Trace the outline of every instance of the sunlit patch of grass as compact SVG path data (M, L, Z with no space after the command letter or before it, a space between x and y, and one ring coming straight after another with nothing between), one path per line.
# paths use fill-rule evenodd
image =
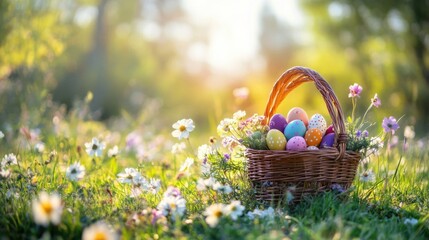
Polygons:
M273 205L273 212L266 216L253 214L268 211L269 207L254 200L251 186L247 180L243 158L222 148L220 142L206 141L210 155L204 160L211 164L211 173L222 186L230 186L234 191L224 194L211 187L204 191L197 191L197 179L206 179L210 176L201 172L204 159L199 158L197 142L191 137L197 133L193 131L181 152L170 152L174 141L170 135L162 135L141 131L136 123L123 123L128 127L117 129L107 125L64 116L61 124L67 131L42 130L40 138L46 144L43 153L33 150L34 144L31 139L24 140L29 144L22 144L22 141L7 142L8 148L2 147L0 157L13 152L18 156L18 164L10 167L11 175L0 179L0 229L4 236L14 238L39 238L45 236L80 239L84 230L96 222L103 221L124 239L282 239L348 239L352 238L371 239L379 238L396 239L427 239L429 235L429 150L418 148L413 141L405 148L398 146L382 150L379 156L373 156L370 161L358 169L358 174L350 191L342 194L328 193L306 198L296 205ZM40 226L35 223L31 208L32 201L43 191L60 194L64 208L59 225ZM154 178L161 180L161 188L157 193L144 192L140 195L131 198L132 185L120 183L117 175L126 168L134 168L147 179ZM186 200L186 214L173 220L171 216L156 218L154 213L169 186L178 188L182 197ZM237 221L226 215L220 218L217 226L211 227L206 222L205 209L216 203L230 204L233 200L239 200L246 208ZM106 146L101 157L90 157L83 143L90 142L94 136L106 141ZM66 175L67 166L79 161L85 168L85 176L80 181L70 181ZM131 132L137 132L142 138L138 145L130 147L127 138ZM374 182L362 182L359 177L368 168L374 172ZM107 156L107 150L115 145L119 147L120 152L116 157ZM178 171L187 158L193 158L195 162L182 172ZM139 155L139 146L143 146L146 154ZM157 150L152 153L150 147Z

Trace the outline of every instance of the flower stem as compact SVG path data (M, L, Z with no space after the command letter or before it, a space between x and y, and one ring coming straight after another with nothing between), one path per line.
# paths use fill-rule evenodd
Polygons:
M352 99L352 122L353 124L355 119L354 116L356 105L356 99L354 96Z
M191 143L189 138L186 138L187 141L191 150L192 154L195 154L194 149Z
M361 122L359 126L358 127L359 130L363 125L364 123L364 120L367 114L372 107L374 105L371 103L369 107L368 107L361 120Z

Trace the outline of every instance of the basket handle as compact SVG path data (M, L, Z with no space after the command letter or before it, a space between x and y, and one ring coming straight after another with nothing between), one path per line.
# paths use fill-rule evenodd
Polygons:
M331 118L332 118L333 125L335 132L335 143L338 147L339 153L338 159L344 156L346 148L347 136L344 121L344 115L338 100L329 84L314 70L307 68L297 66L299 67L293 67L289 69L281 75L274 85L267 103L264 115L265 117L263 124L267 125L274 114L278 106L291 91L300 85L305 82L313 81L316 87L322 95Z

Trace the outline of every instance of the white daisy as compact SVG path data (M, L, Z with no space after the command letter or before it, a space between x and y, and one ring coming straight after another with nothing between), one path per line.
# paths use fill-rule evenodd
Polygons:
M238 111L233 114L233 118L236 120L240 121L243 120L246 115L246 112L242 110L240 110Z
M360 175L360 180L363 182L374 182L375 180L375 174L371 171L373 170L369 170L364 172Z
M34 150L38 152L39 153L43 153L43 152L45 149L45 144L43 142L39 142L34 145Z
M214 190L221 193L226 194L228 194L232 192L232 188L228 185L222 185L221 183L217 182L213 185L213 190Z
M204 162L207 161L208 156L212 154L213 152L213 148L210 146L206 144L199 146L197 155L198 159Z
M73 181L77 181L82 180L85 174L85 167L78 162L76 162L69 166L66 171L66 176L69 180Z
M242 206L240 201L233 201L228 205L227 206L227 211L233 220L235 220L240 216L242 215L245 208L246 207Z
M100 239L107 240L114 240L119 239L119 237L117 233L109 227L106 223L102 222L97 222L84 229L82 237L83 240L102 240Z
M183 142L179 142L181 143L177 143L172 146L172 151L171 149L172 154L178 154L183 152L186 148L186 144Z
M164 216L171 216L174 220L176 216L182 217L186 210L186 200L180 196L178 197L168 196L170 197L164 197L158 205L157 208L160 212L161 211Z
M140 175L140 174L136 169L132 168L125 168L124 172L117 174L118 179L117 180L121 183L131 183L133 182L133 178Z
M405 218L404 220L404 224L408 224L412 226L416 225L418 222L418 220L414 218Z
M411 126L406 126L404 130L404 137L408 139L414 139L415 135L414 128Z
M166 197L181 197L181 194L180 189L177 188L172 186L169 186L166 191L165 191L163 196Z
M1 166L6 167L6 166L15 165L17 164L17 157L12 153L8 154L6 154L3 158L1 164Z
M231 130L236 123L237 125L237 121L235 119L225 118L226 119L221 120L217 128L217 132L220 137L226 137L230 135L231 131Z
M270 208L263 210L257 209L253 209L255 210L251 212L250 210L247 214L247 215L249 219L254 219L255 217L266 218L264 217L274 218L275 211L274 210L272 207L268 207Z
M184 138L186 139L189 138L189 133L193 131L194 130L195 126L192 119L182 119L173 124L172 126L175 130L172 132L172 136L177 138L180 140Z
M5 168L6 167L0 166L0 176L4 178L8 178L9 177L11 173L10 170Z
M206 188L210 188L217 183L215 179L212 177L211 177L207 179L203 179L201 178L197 180L197 190L200 191L204 191L208 189Z
M118 156L119 152L118 147L116 144L114 147L108 150L108 156L110 157L114 157Z
M161 186L161 181L159 179L155 179L151 178L149 181L149 183L147 185L147 191L153 194L156 194L159 190Z
M208 225L213 228L214 227L218 224L221 218L227 215L227 209L224 204L218 203L210 206L205 210L204 215L206 215L207 216L205 220Z
M204 183L204 179L200 178L197 180L197 186L196 184L197 191L203 191L207 190L207 188L205 184Z
M91 157L98 157L102 155L102 152L105 147L105 144L101 142L96 138L93 138L91 142L85 143L86 151Z
M47 226L51 223L56 225L60 224L63 207L61 203L61 199L59 195L55 193L50 195L45 192L41 192L37 199L32 200L32 207L33 215L35 223L40 225Z
M201 174L205 175L209 175L211 172L211 166L207 161L206 163L202 163L201 166Z
M189 157L187 158L186 158L185 162L182 164L179 170L180 172L184 172L188 173L190 168L193 164L194 163L194 159Z
M146 179L147 178L145 178L139 174L135 176L134 176L132 180L132 188L130 197L134 198L140 195L145 191L148 191L149 187L147 186L149 185Z

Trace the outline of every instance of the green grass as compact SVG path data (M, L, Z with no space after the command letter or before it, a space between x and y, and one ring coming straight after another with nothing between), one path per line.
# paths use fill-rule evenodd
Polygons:
M192 141L193 151L188 143L185 153L173 155L169 150L174 139L168 134L158 135L140 130L147 151L155 149L152 160L139 159L137 154L125 150L126 135L136 127L120 128L114 132L109 126L99 123L67 118L62 123L67 130L54 130L48 125L41 129L41 137L46 145L42 154L33 149L34 142L19 134L9 135L0 141L0 158L9 153L16 153L20 165L10 166L11 176L0 180L0 233L6 239L52 237L62 239L80 239L85 228L100 220L105 221L125 239L324 239L429 239L429 150L418 148L416 143L411 142L408 150L393 148L370 160L366 167L372 169L377 177L375 183L365 183L356 178L353 186L347 194L338 195L330 193L306 199L294 206L276 206L276 214L270 217L250 219L245 214L257 208L268 208L253 200L240 160L214 164L212 169L221 183L229 183L235 191L230 194L220 194L212 190L202 193L196 190L196 181L200 176L200 162L196 156L197 147ZM187 202L185 215L175 221L168 218L153 225L150 214L140 214L138 224L131 221L133 214L156 208L168 186L174 186L180 189ZM40 226L33 221L32 201L42 191L59 193L63 202L64 209L60 225ZM129 197L130 186L118 182L116 175L126 167L137 168L143 176L161 179L162 186L157 194L146 193L136 198ZM204 210L212 204L221 202L226 204L235 199L240 200L246 208L243 215L234 221L230 218L223 218L216 227L212 228L205 221ZM95 136L106 140L108 149L117 143L122 153L117 157L108 157L105 149L102 157L90 158L86 152L83 144ZM86 176L78 182L72 182L65 177L65 170L71 163L79 161L86 167ZM177 177L180 166L187 157L194 157L195 161L188 176ZM418 219L417 225L404 224L406 218ZM191 141L198 132L197 128L191 135ZM55 150L58 154L50 156L50 152ZM210 161L222 158L221 154ZM364 171L361 165L358 172Z

